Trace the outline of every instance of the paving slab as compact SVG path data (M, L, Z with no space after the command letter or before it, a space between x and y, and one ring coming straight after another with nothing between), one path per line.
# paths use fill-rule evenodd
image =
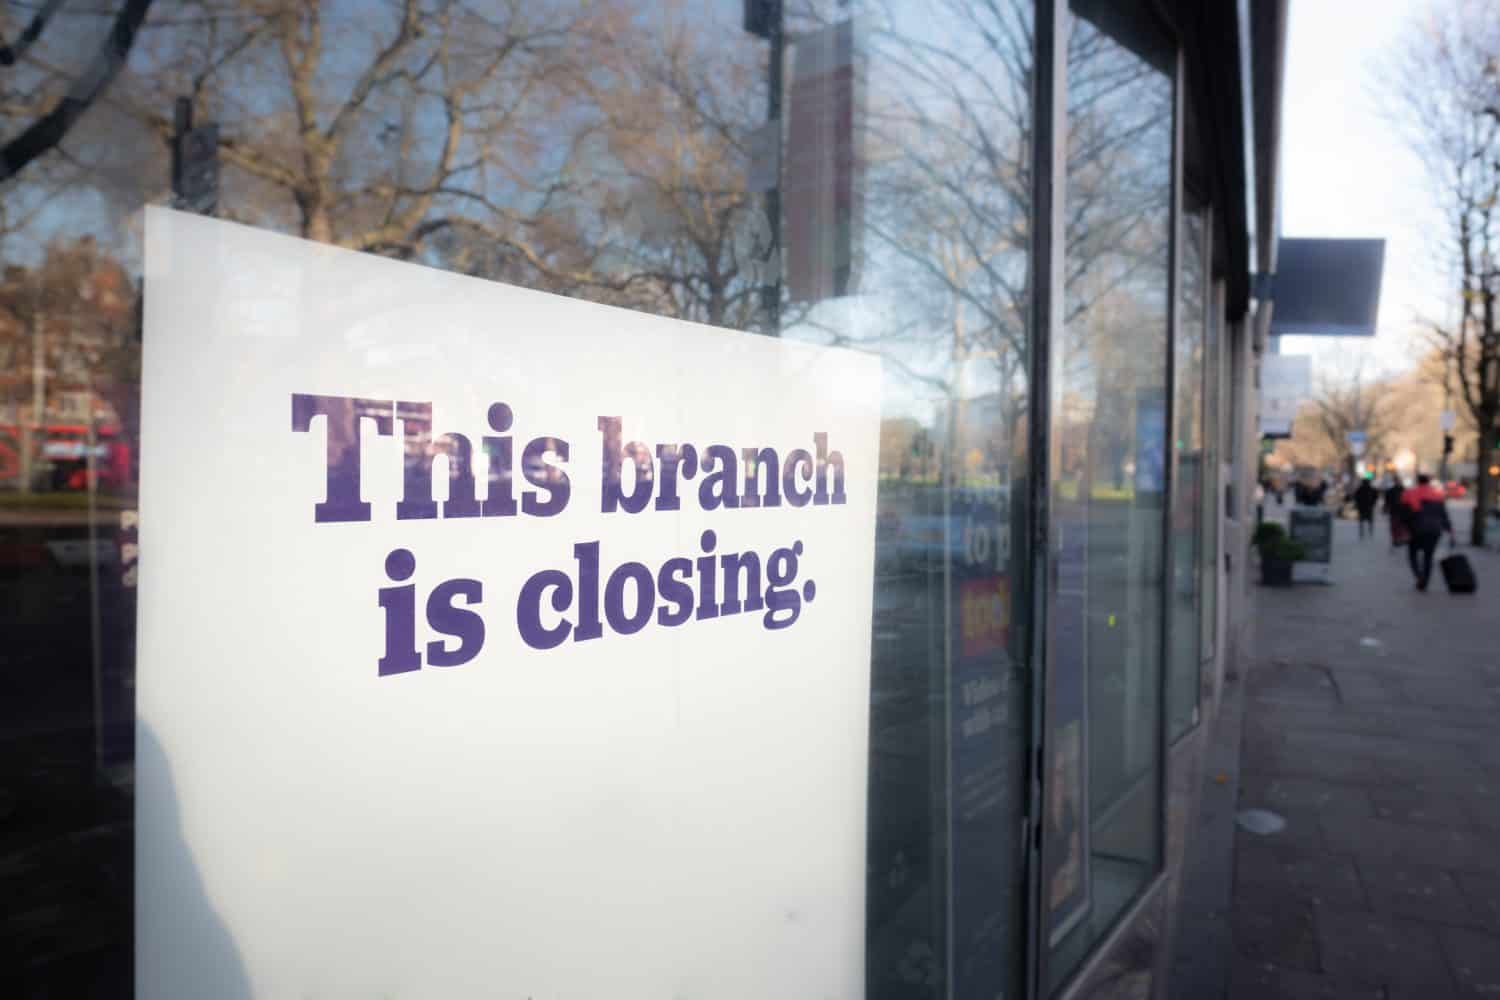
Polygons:
M1354 822L1340 814L1325 814L1319 819L1324 842L1330 851L1352 855L1362 861L1389 862L1409 865L1440 864L1455 870L1500 874L1500 851L1493 835L1460 828L1449 828L1376 819Z
M1236 953L1244 959L1280 968L1316 972L1321 971L1314 904L1309 897L1272 886L1258 886L1239 884L1236 888L1231 924Z
M1500 996L1500 935L1459 928L1446 928L1441 933L1442 944L1457 982L1460 996L1491 998Z
M1305 899L1316 905L1329 905L1356 908L1367 907L1368 901L1358 867L1353 859L1336 857L1320 852L1303 851L1276 844L1242 843L1236 850L1236 888L1247 898L1256 892ZM1460 902L1468 913L1467 902Z
M1325 908L1318 911L1318 937L1322 971L1337 978L1379 986L1390 984L1411 988L1428 988L1451 991L1455 984L1445 956L1437 927L1418 921L1386 916L1363 910L1343 910Z
M1500 876L1465 873L1455 873L1455 879L1477 923L1494 931L1500 932Z
M1327 976L1287 969L1268 963L1237 959L1231 974L1228 996L1230 1000L1261 1000L1266 997L1277 997L1286 1000L1385 1000L1387 994L1384 987L1342 980Z
M1473 822L1460 797L1422 788L1418 784L1369 789L1376 818L1401 823L1455 829L1471 828Z
M1458 794L1456 798L1466 815L1478 829L1489 831L1493 834L1500 835L1500 798L1490 793L1471 787ZM1497 836L1497 850L1500 850L1500 836Z
M1360 862L1358 868L1371 909L1378 913L1446 924L1465 925L1478 922L1453 873L1438 867Z

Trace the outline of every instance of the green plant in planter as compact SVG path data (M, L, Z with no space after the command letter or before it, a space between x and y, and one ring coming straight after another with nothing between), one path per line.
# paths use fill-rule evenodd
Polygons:
M1264 555L1268 546L1286 538L1286 529L1279 523L1264 521L1257 525L1251 540L1251 545L1261 550Z
M1273 586L1286 586L1292 583L1292 567L1295 562L1305 557L1306 549L1302 542L1289 538L1282 530L1261 533L1258 529L1257 534L1260 538L1261 567L1263 584Z
M1285 537L1282 537L1271 543L1263 549L1263 558L1269 556L1273 561L1294 562L1304 559L1306 555L1306 547L1302 542Z

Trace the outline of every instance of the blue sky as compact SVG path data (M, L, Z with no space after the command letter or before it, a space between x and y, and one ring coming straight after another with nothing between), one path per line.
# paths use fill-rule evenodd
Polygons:
M1282 164L1282 233L1288 236L1385 237L1387 245L1378 334L1374 339L1285 337L1282 352L1313 354L1316 379L1364 361L1367 374L1410 368L1420 344L1413 336L1418 314L1444 319L1446 280L1433 262L1441 220L1420 163L1403 146L1383 112L1377 86L1379 66L1425 4L1419 0L1291 0L1284 105Z

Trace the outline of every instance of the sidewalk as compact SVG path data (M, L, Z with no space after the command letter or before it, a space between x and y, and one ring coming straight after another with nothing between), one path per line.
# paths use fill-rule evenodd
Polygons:
M1500 556L1464 547L1481 581L1478 595L1450 596L1437 572L1427 593L1415 591L1404 551L1392 549L1383 521L1374 540L1358 541L1353 522L1336 522L1332 585L1260 590L1257 659L1246 679L1238 809L1266 808L1286 818L1286 829L1270 836L1236 830L1229 998L1500 998ZM1468 513L1453 509L1461 540L1467 533Z

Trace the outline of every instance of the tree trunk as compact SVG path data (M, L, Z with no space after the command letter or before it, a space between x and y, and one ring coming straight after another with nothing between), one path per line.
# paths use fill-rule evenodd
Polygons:
M1495 459L1493 444L1493 430L1485 429L1479 436L1477 456L1475 503L1471 533L1471 544L1477 547L1484 546L1486 539L1486 526L1489 511L1494 504L1494 478L1490 473L1491 466Z
M324 243L334 243L334 235L331 217L322 203L318 202L305 216L303 228L305 237L311 240Z
M320 186L310 184L294 192L295 200L301 216L300 234L303 238L319 242L330 243L334 241L333 223L329 210L329 203L324 191Z

